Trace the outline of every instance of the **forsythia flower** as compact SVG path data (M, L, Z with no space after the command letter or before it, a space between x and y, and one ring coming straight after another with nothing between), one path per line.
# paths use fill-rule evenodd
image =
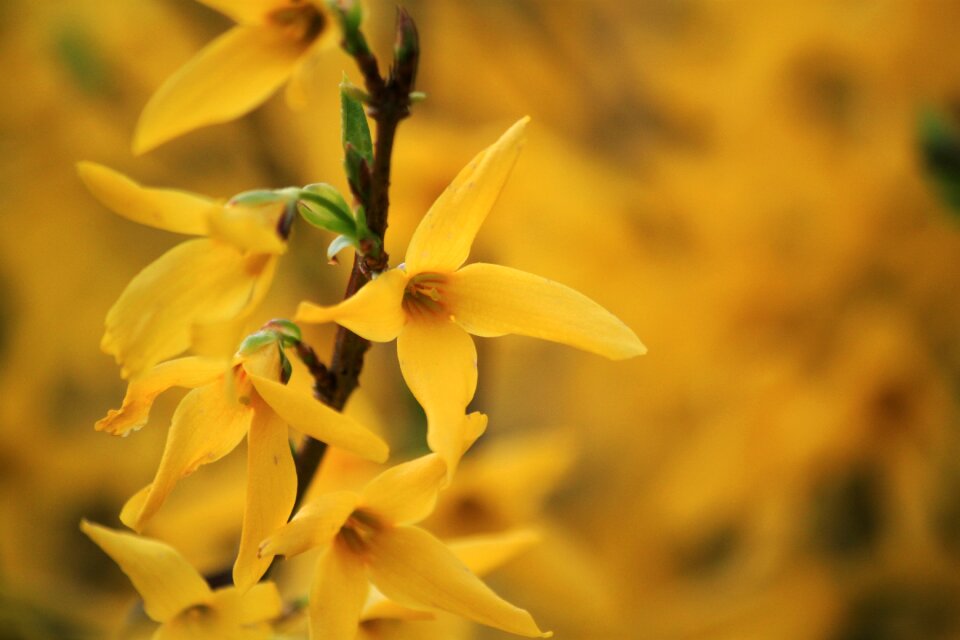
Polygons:
M277 257L285 251L286 244L276 231L282 211L280 206L245 207L228 205L205 197L178 191L143 187L114 171L94 163L84 162L78 165L79 175L93 195L115 213L139 223L177 233L210 237L186 241L170 250L134 277L108 313L101 348L116 358L124 378L137 375L160 361L178 354L190 347L199 332L206 327L209 333L228 333L224 328L248 316L265 295L272 281Z
M212 590L202 576L175 549L161 542L83 521L80 528L119 565L141 595L147 616L162 625L153 636L153 640L209 640L215 638L246 640L267 640L272 636L268 621L280 615L283 603L274 584L270 582L259 583L246 590L233 587Z
M229 121L245 114L265 101L285 82L291 79L286 96L293 105L304 103L303 77L313 53L334 41L334 21L322 0L199 0L236 21L237 25L213 41L162 85L144 108L134 136L133 151L139 155L171 139L201 126Z
M248 442L247 493L239 553L233 570L236 585L249 588L263 574L270 562L257 558L257 543L286 522L294 503L297 481L288 435L288 425L311 437L381 463L387 459L388 449L383 441L350 418L325 406L308 393L282 384L279 346L273 342L249 355L240 355L233 364L189 357L162 363L129 384L122 406L97 423L97 428L120 436L144 424L155 397L172 386L193 387L175 410L160 464L153 482L129 499L121 514L121 521L139 532L164 502L179 480L203 465L218 460L233 450L246 434Z
M396 338L399 360L404 379L427 414L429 447L443 456L452 474L465 448L470 423L462 416L477 389L476 348L469 334L485 337L519 334L560 342L617 360L643 354L646 349L634 333L618 319L584 295L548 279L498 265L477 263L462 267L478 230L497 197L521 149L528 117L512 126L496 143L475 157L431 207L412 237L403 265L382 274L349 299L329 308L302 302L295 319L302 322L336 322L369 340L385 342Z
M423 529L413 526L432 511L446 475L446 465L436 453L387 469L368 483L361 493L342 491L321 495L305 505L291 521L264 541L260 549L261 556L294 555L315 547L323 548L311 589L309 609L311 638L326 640L353 640L369 591L368 578L388 599L412 609L446 611L477 622L529 637L548 637L538 627L529 613L504 601L471 572L445 545Z

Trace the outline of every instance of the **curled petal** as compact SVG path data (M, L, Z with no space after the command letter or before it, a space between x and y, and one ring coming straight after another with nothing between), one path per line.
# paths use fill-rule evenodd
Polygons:
M431 450L440 454L446 463L448 474L452 474L465 450L464 443L465 411L475 392L477 383L477 355L473 339L456 324L446 321L413 321L406 324L397 341L399 362L404 379L413 394L424 409L428 423L428 440Z
M262 264L252 264L234 247L208 239L196 239L179 244L144 269L131 281L108 313L106 320L106 331L100 345L104 351L115 356L124 377L134 376L165 359L179 354L190 346L192 326L236 317L246 309L261 273Z
M81 530L115 561L129 578L143 599L145 611L154 620L160 622L167 621L189 606L207 602L212 597L212 592L204 579L176 550L164 543L125 532L120 532L83 520Z
M380 474L368 483L362 493L361 506L373 512L385 522L393 524L410 524L425 519L433 510L440 490L446 476L446 463L436 454L430 454L390 468Z
M529 273L497 265L479 263L468 265L449 277L447 287L449 306L456 323L472 334L480 336L497 336L507 334L525 335L565 344L613 359L623 359L644 354L647 350L631 329L605 309L582 294L563 285Z
M397 528L388 527L377 532L368 542L368 568L372 582L388 597L406 606L446 611L492 627L527 637L546 637L550 635L539 630L530 613L507 602L498 596L478 578L442 543L424 530L414 527L402 526Z
M220 208L219 203L206 197L175 190L144 187L123 175L104 166L90 162L80 162L77 166L78 174L90 192L103 204L120 216L141 224L177 233L192 235L206 235L208 231L208 217Z
M424 272L453 272L465 262L476 234L500 193L525 141L525 129L530 117L525 117L516 123L495 143L476 156L457 176L431 207L417 228L409 244L405 260L407 271L412 275Z
M247 371L257 392L270 408L278 414L286 423L305 434L334 446L339 447L373 461L383 462L387 459L389 451L384 441L349 417L332 409L305 392L251 373Z
M133 148L136 154L144 153L171 139L201 126L229 121L243 115L262 103L286 81L309 44L289 37L281 30L268 25L236 26L209 44L162 85L145 107L135 132Z
M95 428L99 431L105 431L113 435L126 435L132 430L138 430L147 423L152 405L157 396L174 386L193 388L207 384L223 375L230 364L222 360L194 357L187 357L161 363L130 382L120 410L109 410L107 416L97 422Z
M393 269L384 273L361 288L356 294L336 305L328 307L323 307L307 302L301 302L294 320L298 322L315 323L336 322L370 341L387 342L396 338L406 324L406 315L402 306L403 297L408 278L402 269Z
M347 491L339 491L321 495L302 507L292 520L261 543L259 552L262 557L271 557L275 555L290 557L315 547L323 547L331 542L359 503L359 496L355 493Z
M248 436L247 490L239 552L233 568L234 584L242 590L250 589L268 569L271 559L258 557L259 543L286 523L294 504L297 488L297 477L288 437L288 426L272 410L259 406L262 402L256 401Z
M362 609L367 596L368 584L365 568L361 557L351 552L344 543L337 540L325 550L318 563L311 588L309 608L310 618L310 637L328 640L355 640Z
M174 414L164 450L157 473L138 511L133 513L127 505L120 517L126 525L139 531L161 506L178 481L194 472L199 466L216 461L234 449L248 430L253 411L248 407L230 402L221 384L214 383L193 390L184 397Z

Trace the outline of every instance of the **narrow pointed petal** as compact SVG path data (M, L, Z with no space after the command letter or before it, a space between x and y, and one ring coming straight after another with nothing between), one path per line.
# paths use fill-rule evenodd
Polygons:
M407 271L412 275L424 272L452 272L461 266L468 256L475 236L500 193L525 141L525 128L530 119L526 117L516 123L495 143L476 156L457 176L431 207L417 228L409 244L405 260Z
M277 206L248 207L236 206L223 206L210 213L209 221L209 236L219 239L244 251L277 255L283 254L286 250L287 244L277 232L277 225L282 214L282 208Z
M265 17L272 11L288 3L281 0L197 0L200 2L241 24L258 24L263 22Z
M177 233L192 235L206 235L208 230L208 217L221 207L219 203L206 197L175 190L144 187L116 171L92 162L80 162L77 166L78 174L90 192L104 205L120 216L144 225Z
M234 584L242 590L250 589L263 575L271 563L271 558L260 558L258 554L260 542L285 524L293 508L297 489L297 477L288 437L288 426L274 412L257 401L254 406L254 414L248 434L247 490L239 552L233 568Z
M436 503L437 497L446 476L446 463L436 454L430 454L405 463L394 466L380 474L368 483L362 493L361 506L376 514L382 521L392 524L411 524L422 520L432 513Z
M608 311L579 292L545 278L503 266L479 263L469 265L449 277L446 291L449 298L449 307L456 323L472 334L489 337L510 334L524 335L561 343L617 360L644 354L647 350L631 329Z
M83 520L81 530L115 561L129 578L143 599L145 611L155 621L164 622L189 606L206 602L211 597L212 592L204 579L175 549L164 543L125 532L120 532Z
M309 605L310 637L326 640L353 640L356 636L361 612L369 589L365 568L361 557L353 553L341 541L335 541L324 552L318 563L311 588Z
M432 451L439 453L447 464L448 473L452 474L465 450L464 441L465 411L475 392L477 383L477 356L473 339L462 329L451 321L413 321L406 325L398 338L397 345L400 368L407 385L426 413L428 424L428 443Z
M264 540L260 546L260 555L265 558L277 555L289 557L296 555L315 547L322 547L331 543L334 538L358 504L360 498L355 492L339 491L323 494L303 506L290 522Z
M141 428L147 423L152 405L157 396L174 386L193 388L207 384L221 376L228 370L229 363L224 360L194 357L186 357L161 363L130 382L120 409L109 411L107 415L96 423L95 429L122 436Z
M351 418L332 409L303 391L279 383L260 376L250 374L250 378L257 392L276 413L291 426L309 436L376 462L383 462L387 459L389 451L384 441Z
M548 637L538 627L529 613L503 600L478 578L442 543L424 530L415 527L404 526L382 529L368 541L368 568L372 582L388 597L412 608L423 607L446 611L492 627L527 637Z
M294 322L317 323L336 322L364 338L376 342L388 342L396 338L406 324L406 315L401 304L408 278L402 269L391 269L367 284L351 297L334 306L324 307L307 302L300 303Z
M235 317L246 309L261 272L233 247L207 239L196 239L179 244L144 269L131 281L108 313L106 320L106 331L100 347L117 359L124 377L134 376L163 360L181 353L190 346L192 326Z
M289 38L282 30L266 25L237 26L212 42L165 82L149 101L142 114L135 133L133 149L136 154L144 153L173 138L202 126L230 121L245 114L268 99L289 77L308 44Z
M528 529L518 529L511 531L495 534L474 536L447 541L447 545L451 552L476 575L482 576L501 566L538 542L541 538L536 532Z
M221 384L213 383L188 392L175 411L165 447L156 476L139 512L133 521L125 524L139 531L161 506L178 481L194 472L198 467L218 460L234 449L248 430L253 411L248 407L230 402Z

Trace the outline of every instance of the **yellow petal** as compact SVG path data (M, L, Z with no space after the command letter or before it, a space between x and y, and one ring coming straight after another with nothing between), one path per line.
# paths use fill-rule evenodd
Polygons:
M190 346L192 325L233 318L246 309L261 272L250 272L252 267L238 250L228 245L207 239L197 239L182 243L170 250L135 276L107 314L106 331L100 345L104 351L115 356L124 377L134 376L165 359L179 354Z
M368 540L368 568L372 582L388 597L403 605L447 611L483 624L528 637L549 637L541 632L528 612L512 605L498 596L478 578L442 543L424 530L414 527L383 528Z
M279 255L286 251L286 243L277 233L277 225L282 214L282 207L275 206L245 207L227 205L212 211L209 218L209 234L242 250Z
M140 154L184 133L205 125L226 122L243 115L263 102L287 80L308 44L288 37L282 30L267 26L236 26L212 42L165 82L149 101L142 114L135 133L133 148L135 154Z
M156 397L168 389L175 386L194 388L211 382L224 374L229 367L229 363L222 360L194 357L186 357L162 363L147 371L130 382L120 410L109 410L107 416L97 422L95 428L99 431L105 431L114 435L126 435L132 430L138 430L147 423L152 405Z
M280 615L283 609L283 602L276 586L273 582L265 581L253 585L248 589L244 590L237 587L227 587L216 591L211 602L211 606L217 609L221 616L237 625L249 625L269 620Z
M412 321L406 325L398 338L397 345L400 368L407 385L426 413L428 424L428 443L432 451L439 453L448 466L448 475L453 473L464 451L465 409L473 398L477 382L477 356L473 339L457 325L448 321Z
M500 193L525 141L525 128L530 119L526 117L516 123L495 143L476 156L457 176L431 207L417 228L409 244L405 261L407 272L412 275L424 272L450 273L461 266L467 257L476 234Z
M390 468L380 474L368 483L362 492L361 507L369 510L377 515L382 521L392 524L410 524L425 519L433 510L440 490L446 475L446 463L436 454L430 454Z
M129 578L143 599L145 611L155 621L164 622L189 606L206 602L210 599L212 593L204 578L174 549L165 543L124 532L120 532L83 520L81 530L88 536L115 561Z
M130 521L124 519L125 524L139 531L161 506L178 481L192 473L200 466L216 461L234 449L248 430L253 412L249 407L232 403L227 398L223 385L216 382L193 390L184 397L174 414L158 470L140 510Z
M343 542L337 540L325 550L318 563L311 587L309 608L310 618L310 637L325 640L352 640L356 637L361 611L367 597L368 583L362 558L350 551Z
M238 345L248 332L249 317L259 306L270 289L276 270L278 260L276 255L256 254L245 257L245 272L250 274L254 278L251 292L246 304L232 317L204 323L199 322L193 325L191 333L191 348L196 353L213 357L229 358L233 355Z
M490 337L513 333L558 342L614 359L623 359L644 354L647 350L631 329L609 312L582 294L563 285L529 273L497 265L485 264L470 264L449 277L446 292L449 298L449 307L456 323L474 335Z
M208 215L221 208L218 202L205 197L175 190L144 187L116 171L92 162L80 162L77 166L78 174L88 189L99 201L118 215L141 224L177 233L193 235L206 235L208 228Z
M382 462L387 459L389 451L384 441L349 417L332 409L310 395L301 391L257 375L250 374L250 378L257 392L276 413L292 427L311 437L377 462Z
M197 0L200 2L240 23L258 24L263 22L264 18L272 11L289 3L283 0Z
M368 283L355 294L337 305L324 307L302 301L293 320L297 322L314 323L336 322L370 341L387 342L395 339L402 329L406 321L406 316L402 306L403 295L408 278L402 269L392 269L382 274L376 279Z
M278 555L290 557L301 553L315 547L322 547L330 543L359 503L359 497L355 492L339 491L320 495L300 509L292 520L261 543L260 554L263 558Z
M436 617L435 613L405 607L387 598L375 587L370 589L367 600L361 614L361 621L366 622L378 620L398 620L402 621L419 620L430 620Z
M528 529L520 529L512 531L487 535L481 535L447 541L450 551L476 575L482 576L499 567L514 557L532 546L539 541L540 537L536 532Z
M258 581L270 565L271 558L260 558L258 554L260 542L285 524L293 508L297 489L297 478L289 441L287 424L258 400L254 406L254 415L248 434L248 456L246 501L239 552L233 570L234 584L242 590L248 589Z

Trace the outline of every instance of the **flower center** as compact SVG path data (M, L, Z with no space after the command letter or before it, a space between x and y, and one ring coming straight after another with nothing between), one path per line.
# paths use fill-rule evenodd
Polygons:
M370 538L384 526L375 516L359 508L353 512L341 528L338 534L341 541L352 551L356 553L364 553L367 549Z
M275 10L267 15L267 21L285 32L292 40L306 44L313 42L324 32L327 26L327 15L312 3L301 0L291 0L289 5Z
M422 273L411 278L407 285L403 298L403 307L409 316L428 317L444 317L448 315L444 303L446 279L445 275L434 273Z

